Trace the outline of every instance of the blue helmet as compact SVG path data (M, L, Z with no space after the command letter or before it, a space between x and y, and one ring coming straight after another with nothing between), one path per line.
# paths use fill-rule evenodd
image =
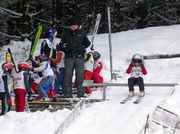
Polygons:
M56 33L54 32L58 30L55 29L51 29L46 32L46 37L49 38L53 38L53 34Z

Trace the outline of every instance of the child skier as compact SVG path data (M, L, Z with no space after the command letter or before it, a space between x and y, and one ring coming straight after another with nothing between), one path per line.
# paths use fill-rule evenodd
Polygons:
M29 65L24 61L20 61L18 64L18 70L19 70L16 74L15 72L13 76L14 86L15 98L16 108L16 112L23 112L24 110L25 105L25 101L26 91L30 97L31 91L30 93L31 89L28 81L28 75L26 71L28 71L29 67Z
M39 73L31 73L31 79L33 79L33 84L32 82L31 88L33 93L38 95L35 99L37 101L39 101L41 99L38 92L37 87L37 86L41 81L43 77L41 77L40 78ZM56 95L54 91L54 90L53 86L47 93L48 97L53 99L51 100L53 101L57 101ZM56 71L55 73L53 69L54 75L54 79L56 79L57 75L57 73ZM28 100L30 101L34 100L31 98Z
M146 75L147 73L147 72L142 60L142 56L138 54L134 54L132 58L132 60L127 70L126 71L127 74L131 74L131 76L128 80L129 92L129 96L134 96L134 85L137 84L138 84L140 92L140 96L142 96L142 98L145 94L144 88L143 75Z
M11 83L11 78L10 78L13 73L14 65L14 64L10 62L5 62L7 63L2 64L3 75L2 76L0 79L0 99L2 103L2 108L0 116L1 115L5 115L10 109L10 105L12 104L11 95L10 97Z
M89 51L88 53L88 49L86 49L87 53L85 57L84 70L84 80L91 80L93 73L93 67L94 63L93 52ZM92 93L92 91L90 87L88 86L86 87L85 88L85 93L90 94Z
M57 57L57 59L51 58L49 58L52 63L55 64L56 64L57 70L58 68L59 74L57 76L57 81L55 82L55 86L54 90L57 95L59 93L59 89L60 85L62 88L62 92L64 95L64 77L65 63L64 65L65 54L64 52L60 50L59 45L56 45Z
M94 82L95 83L103 83L102 68L102 62L100 61L99 60L101 56L99 52L95 51L94 50L93 55L94 60L93 71L92 78L91 78Z
M43 77L39 84L37 85L37 89L40 96L43 101L49 101L50 99L48 97L47 93L52 87L54 79L54 73L52 69L48 63L48 59L47 59L46 55L38 55L40 56L36 56L35 59L39 65L39 67L33 68L32 66L31 71L36 72L42 72Z
M50 57L49 57L51 52L51 49L53 45L53 40L56 36L57 34L57 30L55 29L49 29L46 33L46 39L42 42L41 47L40 53L43 54L44 54L48 57L46 58L52 58ZM56 48L55 47L53 48L52 57L55 58L56 56ZM55 65L53 64L50 65L53 67L55 67Z
M37 86L41 81L43 77L42 72L31 72L29 75L29 77L31 85L32 93L39 95L35 98L36 101L39 101L41 99L38 92L37 88L36 88ZM50 99L51 97L53 101L57 101L56 95L54 91L54 83L53 86L47 93L47 94ZM32 64L34 67L39 67L39 66L34 60L30 59L27 60L27 61L32 68ZM54 68L52 68L52 69L54 73L54 78L55 80L58 74L57 70ZM28 101L33 101L34 99L33 97L29 98L28 97Z

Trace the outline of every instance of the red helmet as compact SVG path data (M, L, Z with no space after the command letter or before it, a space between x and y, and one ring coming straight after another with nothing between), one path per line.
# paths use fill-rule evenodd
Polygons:
M35 57L36 62L38 58L40 61L40 62L47 61L48 61L47 56L44 54L40 55L39 55Z
M23 61L21 61L18 63L18 67L19 71L21 69L23 69L23 71L26 71L30 68L27 62Z
M7 63L3 63L2 66L2 70L6 71L10 70L14 68L14 64L10 62L5 62Z

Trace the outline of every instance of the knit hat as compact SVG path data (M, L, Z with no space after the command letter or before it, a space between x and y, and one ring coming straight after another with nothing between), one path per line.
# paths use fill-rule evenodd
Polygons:
M72 17L69 22L69 26L76 25L78 25L76 18Z

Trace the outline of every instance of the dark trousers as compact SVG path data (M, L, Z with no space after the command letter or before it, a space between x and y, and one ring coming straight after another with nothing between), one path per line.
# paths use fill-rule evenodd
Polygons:
M7 103L7 97L5 93L6 92L0 92L0 99L2 103L2 108L0 116L3 115L5 115L9 110L10 112L10 107Z
M76 77L77 83L76 81L77 89L77 96L80 97L84 96L85 90L85 89L82 85L84 78L84 62L85 62L84 58L66 58L65 61L65 74L64 91L64 95L67 97L72 97L72 80L74 69L75 69Z
M134 86L136 83L139 87L140 91L144 90L144 85L143 78L140 77L136 78L131 77L131 78L128 79L129 92L130 91L134 91Z

